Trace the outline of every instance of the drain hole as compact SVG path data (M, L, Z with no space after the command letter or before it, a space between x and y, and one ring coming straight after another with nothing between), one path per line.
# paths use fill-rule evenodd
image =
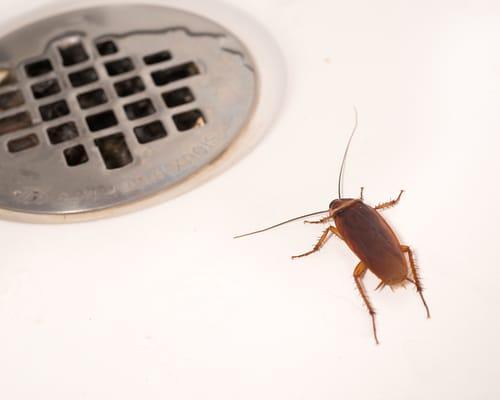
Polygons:
M168 107L174 107L189 103L195 100L194 96L190 89L186 87L169 92L165 93L162 96L165 102Z
M125 58L119 60L113 61L105 64L105 66L109 75L112 76L120 75L133 70L134 66L132 60L129 58Z
M76 72L69 75L69 78L73 87L78 87L94 82L98 80L98 76L96 70L93 68L88 68L81 71Z
M23 104L24 104L24 99L21 92L19 91L11 91L13 92L8 92L0 95L0 111L5 111L19 106Z
M42 106L39 108L41 116L44 121L48 121L56 119L69 114L70 112L69 108L66 101L63 100Z
M18 81L17 80L14 74L11 70L7 69L1 69L0 67L0 87L16 83Z
M89 129L93 132L109 128L118 124L117 118L112 110L110 110L97 114L91 115L86 118Z
M118 49L116 45L113 41L108 40L106 41L100 42L96 44L97 49L100 55L104 56L117 53Z
M163 125L160 121L157 121L141 126L134 128L134 131L138 141L142 144L148 143L162 138L167 136L167 132Z
M82 109L87 109L106 103L108 99L103 89L97 89L92 91L81 94L76 97Z
M30 134L21 138L9 141L7 145L8 147L8 151L12 153L15 153L26 150L33 147L37 146L39 143L38 137L34 134Z
M189 62L181 65L158 71L152 73L152 77L154 81L157 86L161 86L166 85L172 82L190 77L199 74L199 70L197 66L193 62Z
M35 99L38 99L50 96L58 93L61 91L60 86L57 79L52 79L47 81L41 82L31 86L32 91Z
M85 49L82 44L83 43L78 42L78 43L71 44L66 46L59 46L59 50L62 57L64 66L69 66L73 65L87 61L89 57Z
M50 61L51 60L46 59L45 60L41 60L33 63L28 64L25 66L25 70L28 76L31 77L37 77L48 73L52 71L53 67Z
M125 112L129 120L133 120L145 117L151 115L156 111L150 99L144 99L124 106Z
M136 77L129 79L115 83L115 89L119 97L124 97L128 96L144 91L145 89L145 85L140 77Z
M26 111L6 118L0 119L0 135L6 134L12 132L30 127L32 123L30 115Z
M86 151L83 145L77 145L64 150L64 154L66 161L67 165L71 167L80 165L86 163L88 160L88 156Z
M162 51L157 53L149 55L144 57L144 60L145 64L150 65L159 63L170 60L172 57L170 52L168 51Z
M52 144L57 144L71 140L78 136L78 131L76 126L74 122L70 122L61 125L50 128L47 131L49 139Z
M193 110L174 115L173 118L177 128L180 131L184 131L192 129L196 127L200 127L205 125L206 121L201 111L199 110Z
M98 147L107 169L114 169L121 168L132 162L133 159L122 133L118 133L95 140L95 143Z

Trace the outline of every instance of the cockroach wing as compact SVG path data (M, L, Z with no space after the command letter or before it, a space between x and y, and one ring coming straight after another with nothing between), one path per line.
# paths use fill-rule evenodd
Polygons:
M360 200L350 205L336 214L334 218L338 230L349 247L370 270L387 285L396 285L403 282L407 278L408 270L406 262L399 241L390 226L375 209L365 204Z

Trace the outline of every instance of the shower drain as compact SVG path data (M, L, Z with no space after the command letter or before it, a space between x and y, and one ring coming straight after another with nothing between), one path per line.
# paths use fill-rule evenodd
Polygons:
M250 55L235 36L210 20L188 13L163 7L128 5L99 7L75 11L35 22L0 38L0 208L27 213L68 214L104 209L144 198L164 190L185 179L216 159L231 143L249 120L255 103L257 79Z

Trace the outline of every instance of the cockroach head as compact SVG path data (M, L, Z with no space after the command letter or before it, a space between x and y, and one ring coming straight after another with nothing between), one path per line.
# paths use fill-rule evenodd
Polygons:
M340 199L335 199L331 202L329 206L329 210L330 214L334 213L334 212L347 203L352 201L353 200L352 198L346 199L347 198L344 198Z
M339 207L340 203L343 200L339 199L334 199L329 205L329 209L330 211L335 209Z

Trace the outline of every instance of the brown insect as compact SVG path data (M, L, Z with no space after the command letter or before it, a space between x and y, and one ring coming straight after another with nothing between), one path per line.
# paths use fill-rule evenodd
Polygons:
M339 198L332 201L328 210L313 213L294 218L268 228L234 237L238 238L266 231L299 219L325 213L329 214L318 221L304 221L312 224L335 222L335 226L331 225L325 229L319 240L311 251L292 257L294 259L310 255L320 250L333 234L346 243L349 247L360 260L353 272L353 276L358 289L371 317L374 337L377 344L379 344L375 320L375 312L364 287L362 280L368 269L379 278L380 282L376 289L381 289L388 285L391 289L405 286L408 281L414 285L425 307L428 319L430 316L430 312L423 295L423 290L412 251L409 247L400 243L394 232L378 211L395 206L400 200L403 190L396 199L372 207L363 203L363 187L359 198L343 198L341 192L345 162L349 147L357 127L357 111L355 110L355 124L347 145L342 162L338 182L338 192Z

